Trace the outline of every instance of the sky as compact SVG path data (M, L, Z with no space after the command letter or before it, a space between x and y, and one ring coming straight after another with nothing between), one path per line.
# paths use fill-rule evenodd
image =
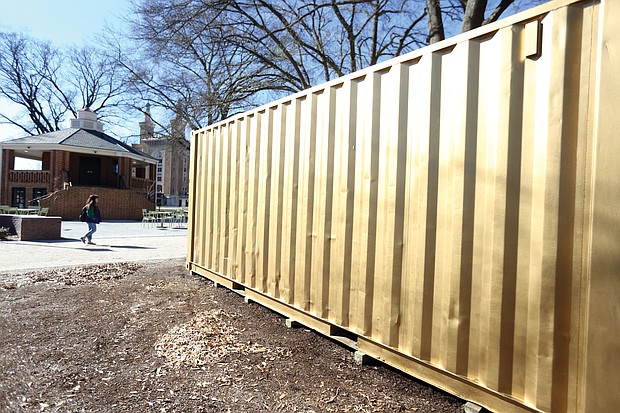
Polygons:
M130 6L130 0L101 0L97 1L59 0L0 0L0 30L7 31L25 31L33 37L43 40L48 40L60 46L73 44L79 45L88 40L93 40L96 33L101 31L106 23L115 26L121 25L122 16L128 13Z

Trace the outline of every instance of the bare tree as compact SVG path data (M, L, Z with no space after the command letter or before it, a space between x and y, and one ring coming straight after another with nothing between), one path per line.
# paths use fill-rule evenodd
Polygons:
M126 96L127 84L122 76L121 68L115 64L108 53L101 50L88 47L74 48L69 51L72 57L65 76L67 83L76 94L77 101L81 102L83 107L88 107L99 114L100 119L118 115L116 109L123 106Z
M178 113L180 105L183 116L192 129L226 118L235 113L286 94L302 90L445 38L446 34L470 29L495 20L515 1L540 3L545 0L228 0L134 0L135 15L131 22L132 39L137 47L131 54L119 47L119 61L132 79L136 96L140 99L134 106L144 106L144 100Z
M484 16L487 6L487 0L467 0L465 11L463 19L462 31L464 32L481 26L484 20ZM510 4L515 0L508 0Z
M87 47L65 51L54 48L50 43L36 41L23 34L0 32L0 97L21 108L17 116L0 107L0 122L14 125L31 134L59 130L63 119L81 107L90 107L109 122L124 118L120 108L132 107L141 111L146 102L167 109L195 129L289 93L296 92L443 39L448 35L494 21L516 4L535 5L545 0L150 0L134 0L134 11L129 38L109 38L105 50ZM170 125L165 120L160 126L166 132Z
M6 108L0 109L0 122L13 125L30 134L41 134L61 129L61 124L67 115L76 115L76 110L83 107L89 107L103 115L113 113L115 108L119 106L124 89L124 85L119 77L115 67L103 54L89 47L75 49L65 53L55 48L48 42L40 42L20 33L0 33L0 96L12 103L14 107L19 108L18 114L9 113Z
M428 37L429 44L444 40L446 36L445 33L446 22L451 25L460 22L460 32L465 32L495 21L499 19L511 6L516 10L526 7L531 7L542 3L548 0L426 0L426 6L429 14L428 21L428 28L429 32Z
M229 6L234 12L235 19L242 22L234 40L245 47L257 59L282 72L282 80L287 81L293 90L301 90L319 82L332 79L425 45L425 30L418 28L427 14L419 1L403 0L316 0L309 2L290 0L271 1L261 0L229 1Z
M241 110L253 104L253 97L272 88L274 82L270 73L262 70L261 64L251 57L243 48L227 40L232 28L216 20L228 10L221 7L209 7L209 2L178 0L172 1L154 0L135 5L138 18L131 22L131 39L134 45L133 50L127 50L122 42L118 42L113 46L117 51L117 61L125 70L133 86L135 109L143 107L146 101L157 107L165 108L177 115L181 106L184 119L191 128L197 128L228 116L231 112ZM166 130L169 126L162 122L159 127Z
M427 5L429 34L428 37L429 45L445 39L445 34L442 15L441 13L440 0L426 0Z
M180 100L187 121L192 128L211 123L260 103L343 75L426 44L425 31L417 27L426 15L424 8L412 0L317 0L309 1L287 0L274 1L258 0L152 0L135 2L136 17L132 22L132 39L138 46L131 54L119 48L119 61L129 73L135 87L136 97L172 111ZM136 101L136 107L145 104Z
M22 108L22 116L16 119L4 112L5 109L0 110L0 121L14 125L29 133L44 133L58 129L63 116L66 111L66 101L73 99L53 85L59 82L58 77L61 61L57 52L47 43L35 42L25 36L14 33L0 33L0 96Z

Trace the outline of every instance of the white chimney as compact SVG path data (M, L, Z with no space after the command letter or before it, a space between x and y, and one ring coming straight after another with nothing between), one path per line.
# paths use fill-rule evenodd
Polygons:
M71 119L71 128L81 129L96 130L102 132L103 130L103 124L97 120L97 115L89 108L85 108L77 111L77 119Z

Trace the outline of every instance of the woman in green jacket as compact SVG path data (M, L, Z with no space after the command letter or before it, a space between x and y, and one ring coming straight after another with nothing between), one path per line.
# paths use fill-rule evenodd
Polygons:
M83 243L88 244L94 244L92 241L92 234L97 231L96 224L101 223L101 218L100 211L98 205L98 196L93 194L89 196L86 204L82 210L82 216L84 217L84 221L88 224L88 232L84 236L80 238Z

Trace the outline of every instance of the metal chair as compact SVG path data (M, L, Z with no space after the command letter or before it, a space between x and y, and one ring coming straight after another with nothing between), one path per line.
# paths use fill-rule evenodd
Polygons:
M155 217L146 209L142 209L143 216L142 223L142 227L147 226L154 225L156 222L156 217Z
M172 225L178 228L181 228L183 223L186 222L185 216L185 212L181 209L177 209L173 212L172 219Z

